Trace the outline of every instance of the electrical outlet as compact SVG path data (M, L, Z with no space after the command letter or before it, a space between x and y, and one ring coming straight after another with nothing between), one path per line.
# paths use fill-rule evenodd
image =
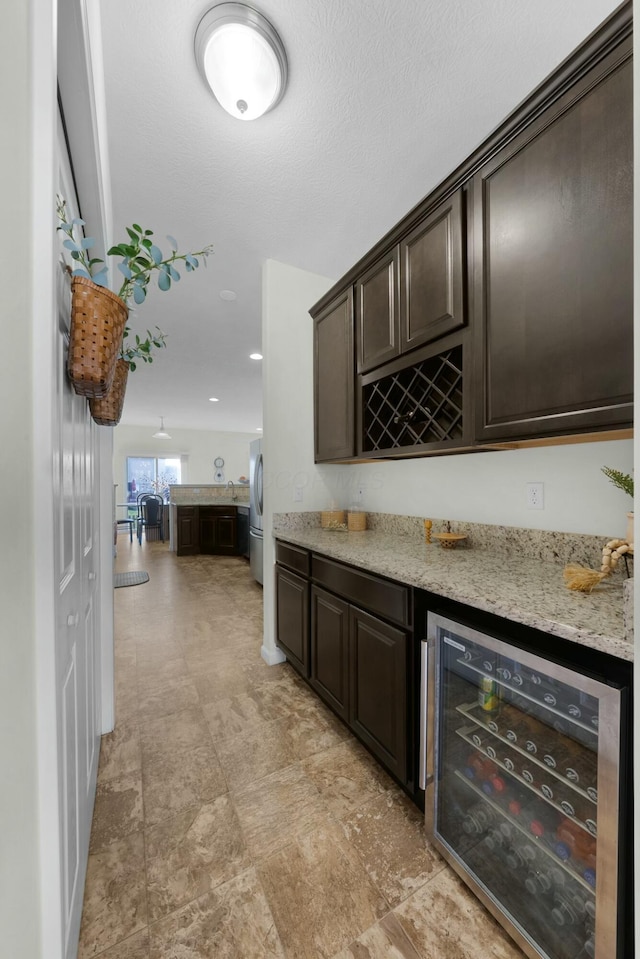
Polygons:
M296 502L303 502L303 486L294 486L293 501Z
M527 509L544 509L544 484L541 482L536 482L526 484L527 498Z

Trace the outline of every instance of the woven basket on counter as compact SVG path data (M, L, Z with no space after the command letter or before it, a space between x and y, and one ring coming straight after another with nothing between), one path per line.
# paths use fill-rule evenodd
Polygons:
M116 363L128 314L127 305L117 295L83 277L73 277L72 282L72 292L70 337L67 367L68 375L77 394L93 398L105 397L111 387L114 378Z
M343 524L345 524L345 510L325 510L321 512L321 527L325 529L330 528L334 528Z
M90 410L93 419L97 424L105 426L116 426L121 418L129 369L129 365L127 361L119 359L116 364L112 385L106 396L90 398L89 402Z
M347 516L348 531L362 531L367 529L367 516L366 512L354 511L348 511Z

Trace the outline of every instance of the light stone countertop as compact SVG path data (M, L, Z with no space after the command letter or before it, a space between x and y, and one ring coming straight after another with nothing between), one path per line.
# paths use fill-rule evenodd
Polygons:
M633 643L626 639L623 618L623 579L601 584L592 594L569 591L564 584L561 566L535 559L504 555L496 551L470 548L444 549L437 543L427 544L415 537L371 530L359 532L277 528L273 532L275 537L371 572L451 599L629 661L633 660Z

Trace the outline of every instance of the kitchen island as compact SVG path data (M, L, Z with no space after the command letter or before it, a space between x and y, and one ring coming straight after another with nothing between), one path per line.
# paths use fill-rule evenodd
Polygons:
M238 533L239 525L242 530L246 524L238 523L238 514L247 512L249 505L249 486L229 483L220 485L171 485L170 490L170 549L180 555L214 554L245 555L245 545Z

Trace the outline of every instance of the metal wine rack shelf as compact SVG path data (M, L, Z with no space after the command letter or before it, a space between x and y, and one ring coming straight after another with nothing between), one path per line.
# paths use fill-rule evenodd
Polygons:
M515 743L510 741L491 728L480 717L480 710L476 703L458 705L455 709L467 719L472 721L476 726L481 728L491 737L499 741L513 751L517 753L543 772L558 781L564 786L569 788L597 807L597 801L576 783L558 773L554 768L540 761L535 755L522 749ZM577 820L583 828L587 828L584 824ZM474 743L474 748L480 748ZM492 759L496 758L487 754ZM512 770L507 770L512 774Z
M523 838L526 838L539 853L546 857L567 874L592 896L596 896L594 890L585 880L569 863L557 856L549 846L541 839L533 835L521 825L519 821L478 788L456 769L453 773L457 779L464 784L465 788L474 793L480 800L488 805L504 820L511 824Z
M571 815L564 809L522 777L514 770L510 770L498 757L492 756L490 752L475 743L472 738L472 732L479 727L470 727L456 729L457 735L478 752L489 759L510 777L539 799L565 817L573 822L587 834L595 837L597 833L581 820ZM507 745L512 746L508 742L504 741Z
M368 452L450 441L460 441L463 435L462 382L462 346L457 346L412 366L386 376L363 387L363 451Z

